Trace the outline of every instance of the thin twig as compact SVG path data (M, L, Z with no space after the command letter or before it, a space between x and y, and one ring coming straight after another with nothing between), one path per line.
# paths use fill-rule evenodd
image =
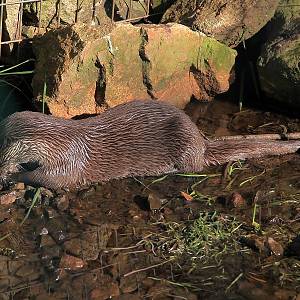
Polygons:
M38 200L39 196L40 196L41 190L39 187L36 191L35 195L34 196L31 204L25 216L20 224L21 227L28 218L32 209Z
M8 233L0 238L0 242L4 240L10 236L12 235L11 231L10 233Z
M218 137L211 139L212 141L229 140L241 140L245 139L250 140L282 140L282 135L278 134L257 134L255 135L242 135L226 136ZM295 133L290 133L286 134L286 138L290 140L295 140L300 139L300 132L293 132Z
M127 277L134 274L141 272L146 271L150 269L155 268L159 266L163 265L170 262L174 260L174 258L173 258L171 259L170 259L161 263L147 267L140 269L134 270L125 274L124 276L123 274L123 277Z
M225 292L226 294L236 282L237 284L237 282L244 274L245 273L240 273L231 283L226 289Z

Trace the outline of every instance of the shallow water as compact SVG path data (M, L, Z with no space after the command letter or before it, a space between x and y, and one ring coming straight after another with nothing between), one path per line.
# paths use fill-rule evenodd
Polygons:
M299 153L281 157L249 160L238 164L208 168L197 177L170 176L158 178L144 178L117 180L75 193L59 193L42 190L40 202L34 207L23 226L19 226L31 203L35 191L14 189L17 199L14 203L0 206L0 238L11 234L0 242L0 299L109 299L223 299L296 299L300 294L300 241L295 240L300 228L300 166ZM225 101L216 101L208 106L193 103L185 110L207 136L249 133L282 132L282 124L292 131L300 131L299 120L253 110L245 110L239 114L237 106ZM208 232L207 243L196 255L185 243L191 245L192 224L195 219L203 221L201 235L206 228L218 233L215 237ZM229 229L231 236L226 236ZM12 191L4 191L6 195Z

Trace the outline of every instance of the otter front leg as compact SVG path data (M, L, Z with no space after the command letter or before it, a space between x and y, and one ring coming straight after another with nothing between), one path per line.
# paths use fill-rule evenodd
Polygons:
M28 171L32 171L38 168L39 166L40 165L36 162L21 163L17 163L13 161L9 161L2 165L0 169L0 179L1 183L5 185L10 183L13 182L20 181L22 180L17 180L18 175L25 172L25 173Z
M43 180L43 176L39 170L36 170L32 171L25 171L12 174L10 179L15 182L22 182L25 184L30 185L36 187L40 186L44 186Z
M51 189L62 189L60 188L69 189L75 189L77 188L76 181L72 182L70 180L70 176L68 175L55 174L50 174L42 167L40 167L33 171L15 173L12 178L15 182L22 182L29 185L36 187L43 187Z
M16 170L10 174L9 179L10 181L17 182L22 182L29 185L37 187L38 186L45 186L47 182L43 171L43 167L41 165L38 161L28 161L30 162L19 163Z

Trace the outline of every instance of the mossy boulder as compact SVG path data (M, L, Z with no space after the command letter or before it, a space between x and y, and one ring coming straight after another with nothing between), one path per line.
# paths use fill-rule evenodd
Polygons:
M300 17L299 12L300 0L285 0L280 3L274 17L268 26L268 39L262 49L257 65L260 82L262 89L268 97L281 104L290 107L300 108L300 62Z
M45 101L51 113L58 116L70 117L88 113L97 113L107 108L136 99L152 99L169 102L183 109L192 96L200 100L211 100L216 94L224 92L229 88L229 81L230 73L235 61L236 52L228 47L211 38L193 31L180 24L134 26L130 24L120 23L101 33L100 28L79 24L51 31L40 37L35 39L33 43L37 59L36 72L32 82L36 104ZM42 92L47 87L44 97Z
M72 26L66 26L57 30L52 30L41 36L35 37L33 41L33 47L37 60L35 70L35 74L32 81L33 92L37 106L41 108L41 102L45 101L52 114L68 117L84 113L93 113L97 112L97 103L95 99L95 94L96 84L99 74L99 69L97 65L97 52L106 48L105 40L101 38L106 35L112 29L94 27L83 24L77 24Z
M147 91L152 97L171 102L181 108L187 104L192 96L199 100L210 100L217 94L227 91L229 87L229 76L235 60L235 52L226 46L211 38L193 31L187 27L179 24L169 24L154 26L152 25L141 27L142 46L141 44L140 56L143 58L144 76L144 81L147 87Z

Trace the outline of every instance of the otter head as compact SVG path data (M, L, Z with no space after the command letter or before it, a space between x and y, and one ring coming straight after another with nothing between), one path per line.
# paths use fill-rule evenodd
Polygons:
M26 140L17 140L3 139L0 148L0 181L2 185L14 180L15 175L19 173L35 170L39 165L38 161L33 159L34 148L31 142L26 142Z
M51 188L76 186L86 182L85 174L88 163L88 149L84 137L86 136L80 126L76 127L77 122L45 115L40 113L32 112L18 112L8 117L0 123L0 182L20 181L29 184L40 185Z

